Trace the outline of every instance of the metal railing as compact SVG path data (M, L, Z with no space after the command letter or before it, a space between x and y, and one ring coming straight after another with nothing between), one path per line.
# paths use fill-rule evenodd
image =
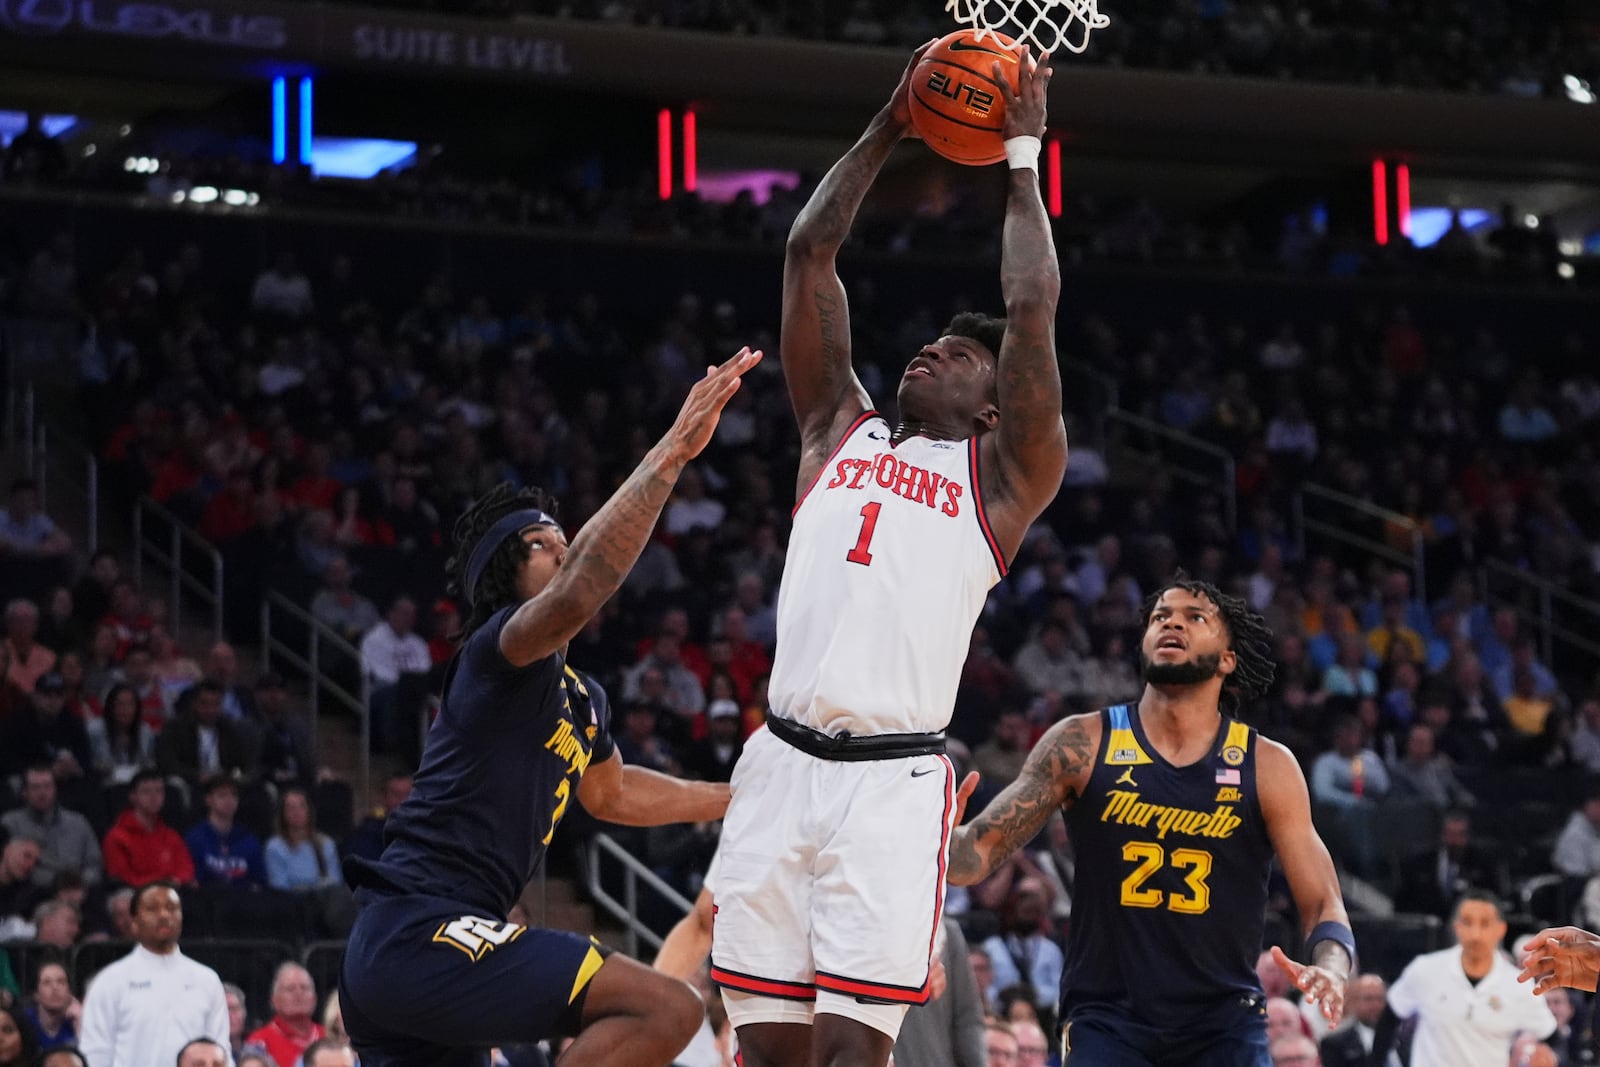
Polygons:
M1232 454L1220 446L1137 414L1113 407L1105 413L1108 441L1112 436L1111 427L1121 427L1125 432L1119 439L1122 446L1158 463L1176 477L1200 487L1219 491L1222 495L1224 517L1230 533L1238 529L1238 504L1236 464ZM1205 457L1207 464L1194 464L1195 457Z
M591 841L587 853L587 885L595 901L624 926L627 941L626 950L629 956L639 959L639 944L642 940L653 950L659 950L664 940L638 918L639 886L641 882L682 913L687 915L693 908L693 904L605 833L596 833ZM604 888L601 877L601 861L606 855L621 863L624 877L623 899L619 901Z
M355 715L360 725L358 761L358 798L371 796L371 753L370 678L362 668L360 651L336 631L278 592L268 591L263 598L260 611L260 654L262 672L270 670L274 657L291 665L305 676L308 689L308 705L313 751L321 763L321 700L324 693ZM325 669L324 650L333 650L349 660L356 673L358 693L352 693ZM274 627L274 612L286 616L305 629L307 649L303 655L281 637L284 626Z
M186 589L212 611L213 641L222 641L224 630L224 561L218 549L193 531L176 515L149 497L141 497L133 509L133 565L135 581L143 586L145 558L166 569L169 581L170 618L176 621L182 617L183 594ZM209 583L191 572L186 564L197 558L209 562ZM149 528L165 523L164 535Z
M1541 657L1546 664L1556 661L1557 644L1583 653L1591 662L1600 658L1600 603L1580 596L1547 579L1494 559L1487 559L1478 572L1480 598L1491 607L1511 607L1537 635Z
M1312 534L1365 552L1411 572L1413 597L1420 603L1427 603L1425 553L1426 545L1422 527L1408 516L1314 482L1304 482L1293 499L1294 531L1298 553L1304 559ZM1403 540L1409 545L1408 550L1397 549L1390 537Z

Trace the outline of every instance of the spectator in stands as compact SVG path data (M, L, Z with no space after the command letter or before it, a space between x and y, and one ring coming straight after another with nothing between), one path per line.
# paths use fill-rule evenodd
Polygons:
M24 773L23 806L0 816L0 824L9 835L28 834L42 843L42 854L32 876L34 883L42 888L53 885L62 872L73 872L88 886L98 885L102 876L102 858L98 841L87 819L77 812L63 808L58 802L56 781L51 767L46 764L33 764Z
M1342 809L1369 809L1390 791L1391 783L1383 762L1371 749L1363 747L1364 730L1356 716L1345 715L1335 723L1333 733L1333 748L1317 758L1312 767L1312 796L1319 803Z
M1506 441L1519 444L1537 444L1555 437L1560 433L1560 427L1555 418L1539 397L1536 378L1524 377L1515 386L1506 404L1501 408L1498 418L1499 435Z
M40 623L40 614L36 605L28 599L16 598L7 603L5 615L7 644L10 656L9 679L23 692L32 692L39 678L53 669L57 659L57 654L36 640Z
M1402 758L1390 763L1391 790L1389 795L1397 799L1418 799L1428 802L1441 811L1453 808L1471 808L1477 801L1460 782L1449 759L1437 753L1433 728L1417 722L1407 731Z
M1046 887L1040 878L1029 876L1016 880L1001 911L1001 932L985 941L983 946L990 958L997 987L1002 990L1025 982L1033 990L1059 990L1064 961L1061 950L1047 935L1048 903Z
M132 915L132 902L135 890L125 887L109 893L106 899L106 910L109 927L109 933L112 939L127 941L135 939Z
M315 909L326 931L337 938L345 935L354 919L354 906L344 882L337 847L332 839L317 830L315 811L305 790L289 787L282 792L277 816L277 833L266 843L265 854L268 885L276 890L303 894L315 901Z
M35 931L33 940L66 952L78 941L81 931L81 921L77 908L69 902L58 900L48 900L36 905L32 919Z
M262 318L275 325L292 326L310 317L314 310L313 298L310 279L297 267L294 254L285 249L279 253L273 266L258 275L252 288L251 307ZM267 389L264 382L264 391L273 396L279 390Z
M198 662L183 654L172 634L160 626L156 626L151 631L149 640L154 678L161 691L165 705L170 708L176 708L180 696L201 680L202 674Z
M185 837L193 862L199 886L258 888L266 884L263 850L260 841L246 828L237 824L236 817L239 804L239 786L232 778L218 773L204 782L204 799L206 818L194 826Z
M426 693L426 678L432 664L426 641L414 632L416 617L415 601L402 594L393 601L384 620L373 627L362 639L359 647L364 671L372 682L369 709L372 719L374 743L380 750L414 740L422 700Z
M357 1067L357 1058L347 1038L325 1037L308 1047L303 1060L303 1067Z
M1471 842L1471 818L1464 810L1447 811L1441 820L1437 845L1429 851L1412 856L1401 862L1395 900L1397 910L1447 918L1457 898L1471 888L1488 888L1497 886L1500 880L1494 856Z
M1319 1056L1318 1047L1309 1037L1297 1033L1281 1037L1271 1043L1269 1049L1273 1067L1321 1067L1322 1061Z
M30 765L43 764L50 767L58 781L65 783L81 778L91 763L87 731L83 722L64 712L66 682L59 673L49 672L39 677L34 688L31 714L15 715L0 728L0 773L20 774Z
M103 716L87 720L86 731L90 744L90 755L93 772L104 787L127 785L138 771L155 768L157 735L142 717L137 694L130 685L120 683L112 685L105 698Z
M163 730L157 742L157 767L165 776L179 778L192 786L211 775L226 774L248 779L254 775L254 760L249 741L241 725L222 716L223 689L216 682L202 681L183 694L178 703L178 712Z
M1046 693L1075 694L1082 689L1082 660L1070 646L1066 625L1054 618L1047 618L1041 624L1036 635L1019 650L1011 664L1018 679L1031 693L1038 695Z
M358 593L352 587L352 570L347 558L341 555L330 560L324 571L324 587L312 600L310 609L313 616L353 644L360 642L364 636L375 629L383 621L372 601Z
M0 509L0 556L11 562L46 566L49 578L65 579L61 565L71 551L72 541L39 507L38 486L32 478L21 477L10 484L8 507Z
M1003 788L1013 782L1020 773L1032 744L1032 733L1026 716L1020 711L1013 709L1001 709L995 720L990 737L973 751L973 767L981 774L985 785L995 788Z
M985 1024L984 1042L986 1054L986 1067L1015 1067L1018 1057L1018 1045L1009 1023L990 1019Z
M1557 838L1552 855L1552 865L1559 872L1569 877L1587 879L1600 873L1600 788L1591 788L1581 808L1572 813Z
M1352 978L1346 986L1346 1022L1320 1041L1320 1054L1323 1067L1366 1067L1378 1023L1382 1019L1386 1005L1387 986L1380 974L1366 973ZM1392 1052L1387 1061L1378 1067L1398 1067L1398 1056Z
M224 717L236 721L248 721L254 718L254 694L250 687L240 680L237 654L232 645L225 641L218 641L211 646L207 653L203 678L222 688L222 709Z
M750 640L770 649L776 643L776 607L768 602L767 585L760 573L746 570L740 573L736 580L734 605L743 612L746 631Z
M191 856L182 838L161 819L167 793L161 772L145 769L134 776L129 787L129 806L120 815L103 842L106 875L136 889L160 881L186 886L195 884L195 872Z
M110 611L112 589L121 577L120 564L116 553L106 549L100 549L91 556L86 570L72 589L74 612L81 625L86 628L96 625Z
M38 838L25 831L12 835L0 851L0 941L26 939L31 936L31 928L19 938L14 931L19 926L27 926L27 918L44 894L43 890L33 884L31 877L42 852L42 844Z
M742 724L742 712L737 702L731 698L711 701L707 713L707 736L691 745L685 753L684 770L691 776L709 781L729 781L735 764L743 751Z
M661 725L673 718L672 713L656 703L642 700L625 705L621 732L616 735L615 741L625 763L642 766L665 773L677 773L679 766L672 747L660 734ZM659 670L646 673L660 679Z
M705 695L699 679L681 660L681 640L671 633L659 633L647 653L624 673L623 700L628 701L650 700L652 696L643 684L644 677L653 671L660 676L663 687L660 699L680 721L674 729L686 731L688 723L705 708Z
M61 962L51 960L40 965L36 973L33 998L25 1012L34 1029L41 1051L76 1045L78 1038L78 1028L81 1024L82 1004L73 996L66 968Z
M199 1034L225 1048L228 1037L228 1014L222 983L215 971L185 957L177 947L183 925L183 909L176 887L159 882L146 885L135 894L132 904L133 928L138 944L129 955L103 969L88 989L84 1002L80 1047L93 1067L165 1067L178 1061L178 1052Z
M184 1045L177 1055L177 1067L228 1067L229 1059L228 1052L225 1046L210 1038L196 1038Z
M383 786L383 803L371 811L355 828L345 846L345 854L375 860L381 855L384 843L383 835L389 816L398 809L410 795L413 784L412 776L405 772L396 772L388 776Z
M1368 646L1358 632L1348 631L1337 637L1337 654L1334 662L1324 672L1321 688L1326 696L1358 699L1379 696L1378 680L1375 672L1368 665Z
M1576 725L1568 744L1575 764L1592 774L1600 774L1600 698L1591 696L1584 699L1578 708Z
M1383 601L1381 623L1367 632L1366 639L1367 648L1380 664L1391 661L1393 647L1399 645L1404 649L1406 662L1421 663L1427 659L1427 648L1422 635L1407 623L1409 604L1406 600L1390 596Z
M223 987L229 1016L229 1050L237 1065L246 1043L244 1039L250 1023L246 996L243 990L236 984L225 982Z
M968 957L971 951L959 925L947 915L943 920L936 950L934 973L930 975L930 1000L909 1010L894 1046L896 1061L905 1065L924 1064L934 1067L976 1067L984 1060L983 1035L985 1009L982 990L978 986Z
M262 780L281 786L297 784L309 787L317 775L317 766L310 739L304 727L290 718L286 685L281 676L274 673L266 673L257 680L254 699L259 740L256 762Z
M155 677L153 656L146 644L140 643L132 646L127 650L122 669L115 677L114 684L124 684L132 689L138 701L142 720L159 734L170 716L171 710Z
M311 1044L326 1036L324 1029L313 1017L318 1004L315 986L310 973L298 963L286 962L278 967L272 986L271 1000L274 1016L264 1025L248 1036L247 1044L263 1047L279 1067L295 1067Z
M38 1061L39 1049L34 1030L21 1006L8 1001L0 1004L0 1067L35 1067Z
M668 504L664 512L665 531L671 536L680 537L697 528L715 531L722 524L726 511L723 505L706 494L705 476L698 465L691 464L684 469L674 493L672 502Z
M83 624L78 618L74 610L71 591L64 585L59 585L49 591L45 610L41 617L37 638L38 642L60 657L66 656L85 644L87 635Z
M1410 1060L1415 1064L1447 1064L1451 1067L1503 1067L1511 1039L1521 1030L1541 1039L1554 1031L1557 1022L1542 999L1517 981L1518 969L1500 949L1508 928L1497 900L1486 892L1472 891L1463 895L1455 907L1453 926L1457 942L1454 947L1421 955L1410 962L1387 994L1389 1009L1378 1027L1373 1044L1373 1057L1388 1056L1400 1021L1416 1017L1417 1025Z

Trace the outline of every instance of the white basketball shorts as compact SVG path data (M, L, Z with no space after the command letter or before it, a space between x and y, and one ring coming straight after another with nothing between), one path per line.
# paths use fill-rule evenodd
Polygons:
M714 888L712 977L721 987L734 1025L756 1022L810 1022L814 1012L845 1015L896 1037L906 1008L927 1001L930 961L942 911L948 847L954 824L955 771L947 758L933 755L858 762L830 761L811 756L762 729L751 737L732 775L732 801L721 836Z

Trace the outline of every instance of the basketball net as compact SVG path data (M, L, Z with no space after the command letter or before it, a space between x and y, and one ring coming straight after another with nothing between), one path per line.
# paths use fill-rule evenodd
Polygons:
M1109 18L1097 11L1098 0L947 0L945 10L953 15L956 22L973 27L979 42L989 33L1001 33L1032 44L1038 51L1055 53L1064 48L1079 55L1087 49L1091 32L1109 26Z

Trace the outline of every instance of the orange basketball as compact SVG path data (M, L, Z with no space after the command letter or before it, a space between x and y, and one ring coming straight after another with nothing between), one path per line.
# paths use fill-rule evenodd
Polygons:
M930 47L913 72L909 105L913 127L933 150L956 163L975 166L996 163L1006 158L1003 141L1005 102L993 73L993 66L998 60L1007 84L1014 94L1018 87L1018 55L1013 40L997 33L985 33L981 43L972 29L951 33Z

